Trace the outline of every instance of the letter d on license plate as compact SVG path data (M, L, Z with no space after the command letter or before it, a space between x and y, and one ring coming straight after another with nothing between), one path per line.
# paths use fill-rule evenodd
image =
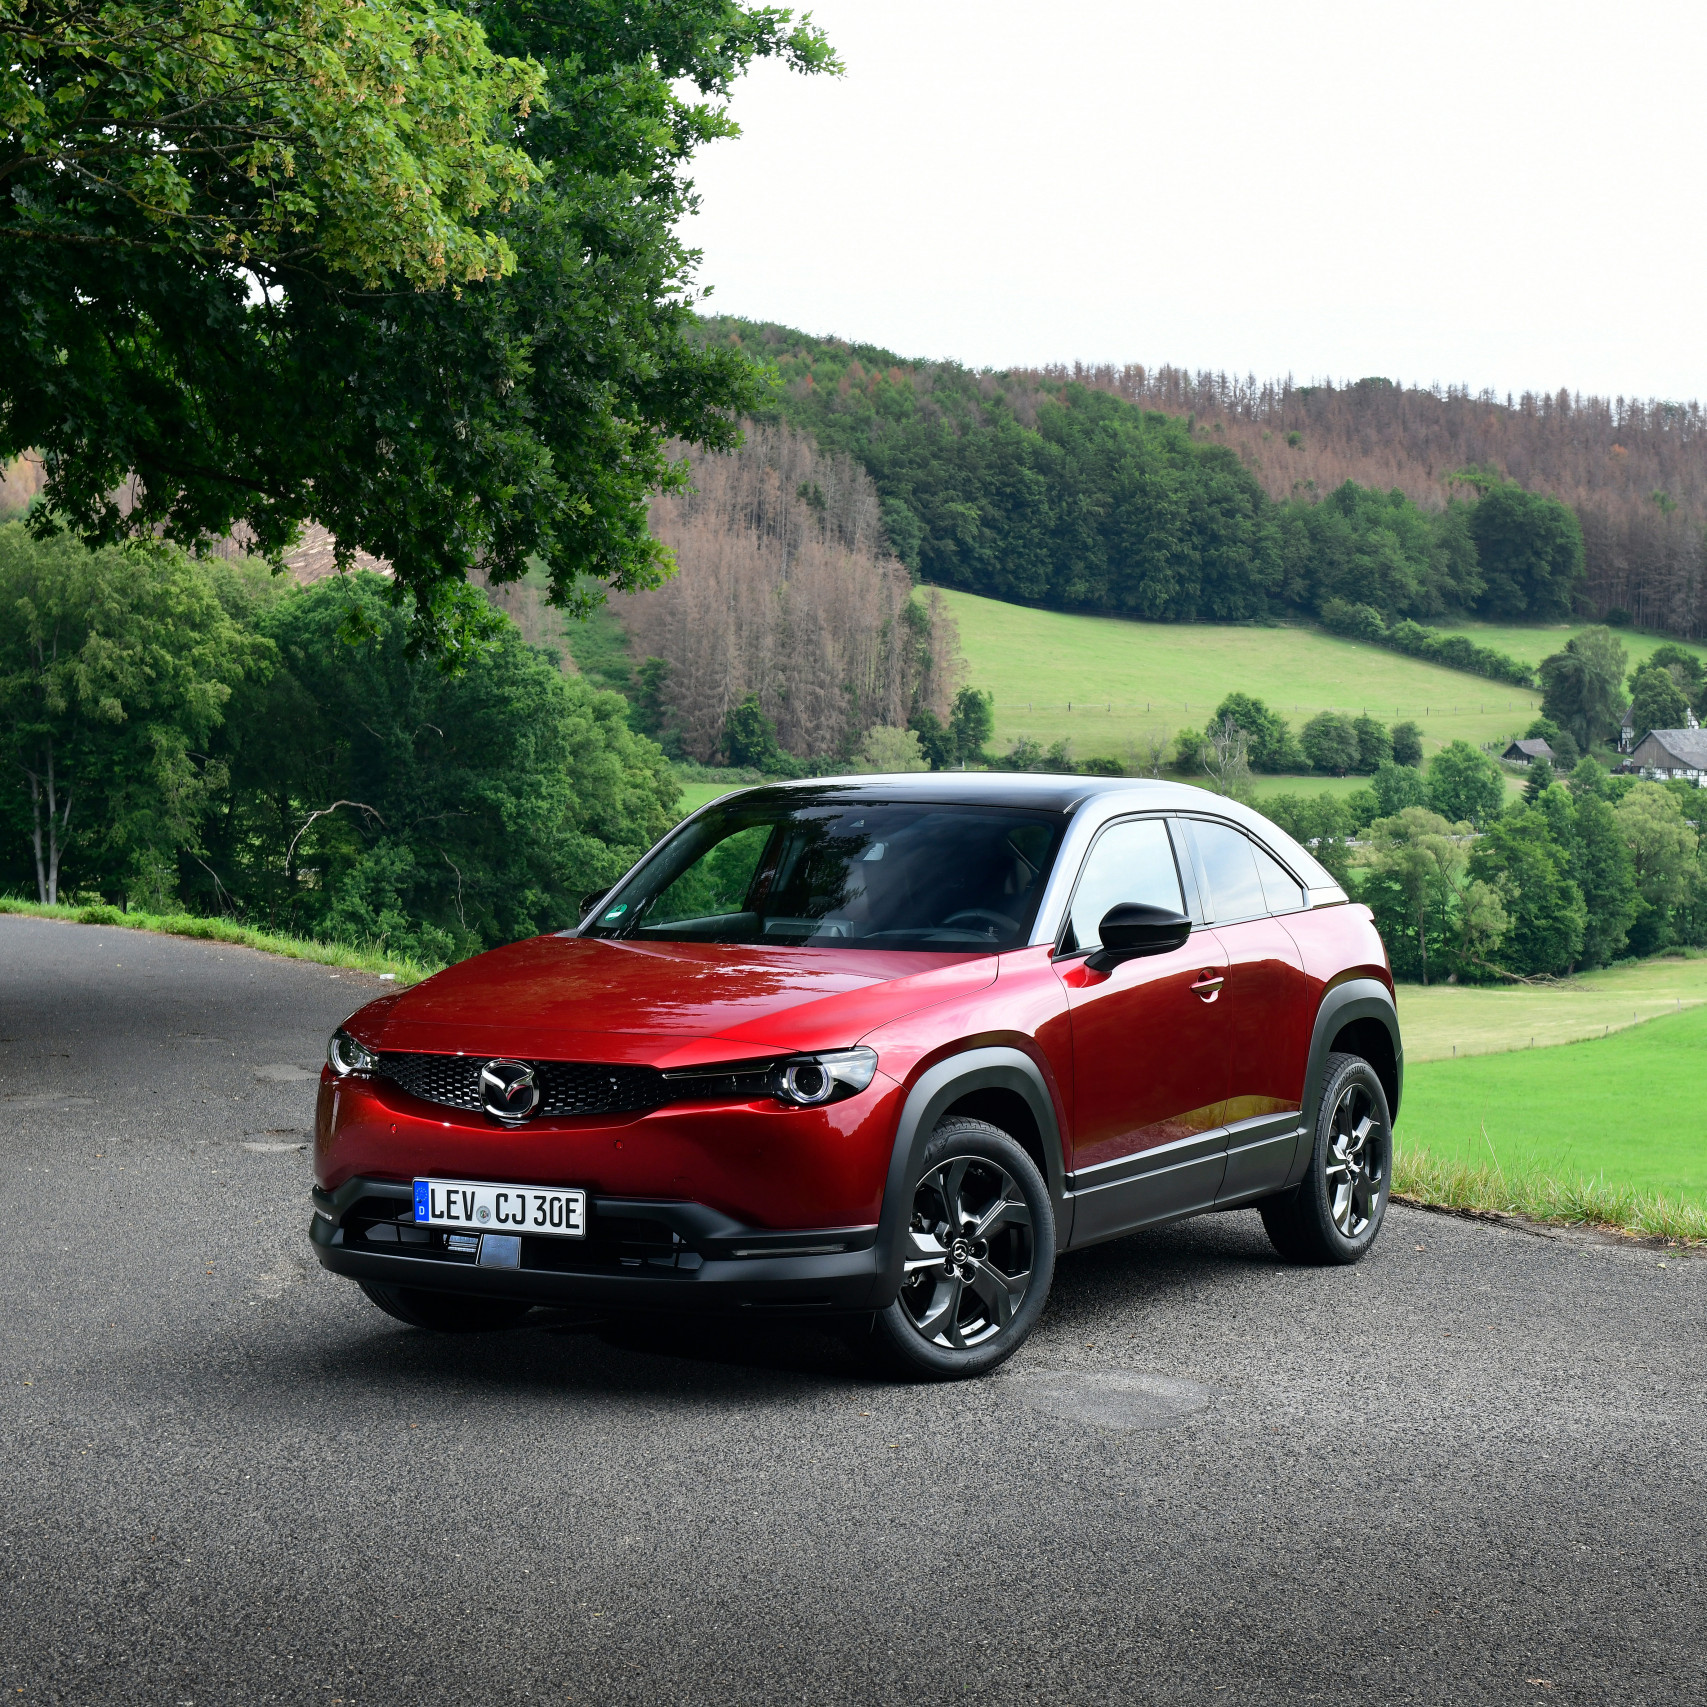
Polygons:
M585 1194L582 1190L429 1179L414 1180L414 1218L417 1224L461 1230L575 1238L585 1236Z

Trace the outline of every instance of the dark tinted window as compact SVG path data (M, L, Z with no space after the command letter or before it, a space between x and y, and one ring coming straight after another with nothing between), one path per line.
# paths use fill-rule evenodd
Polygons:
M739 799L686 825L633 880L609 897L585 935L640 939L965 951L1018 947L1027 940L1063 823L1059 815L1014 809L926 804L813 803L774 802L743 806Z
M1070 909L1070 935L1064 945L1069 950L1100 946L1099 921L1115 905L1134 901L1182 913L1183 909L1179 879L1166 825L1160 818L1118 822L1105 829L1095 842L1079 880Z
M1198 870L1209 892L1204 900L1215 923L1229 923L1266 914L1268 905L1258 870L1253 845L1244 835L1226 825L1194 820L1190 826L1198 855Z

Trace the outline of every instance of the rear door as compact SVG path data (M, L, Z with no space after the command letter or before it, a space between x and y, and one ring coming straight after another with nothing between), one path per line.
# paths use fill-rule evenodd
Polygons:
M1193 850L1203 907L1227 956L1226 982L1220 1004L1230 1059L1226 1110L1227 1162L1218 1198L1225 1202L1282 1186L1295 1153L1314 1001L1299 951L1282 918L1304 905L1304 889L1266 849L1232 825L1217 820L1184 820Z
M1226 1038L1218 999L1227 959L1215 932L1200 927L1174 952L1126 961L1103 973L1089 969L1084 956L1099 946L1098 923L1111 906L1134 901L1188 913L1172 836L1164 818L1122 819L1104 828L1090 851L1076 887L1056 971L1066 991L1072 1025L1074 1086L1069 1185L1075 1196L1073 1243L1078 1245L1210 1205L1216 1198L1224 1166L1222 1121L1228 1068Z

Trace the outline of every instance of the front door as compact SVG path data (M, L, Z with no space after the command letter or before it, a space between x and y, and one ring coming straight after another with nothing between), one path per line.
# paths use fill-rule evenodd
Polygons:
M1212 931L1199 927L1179 950L1125 961L1104 972L1087 967L1084 955L1099 946L1098 922L1117 903L1136 902L1187 912L1168 826L1161 818L1120 820L1104 829L1091 849L1071 903L1069 931L1056 967L1067 994L1072 1026L1074 1083L1070 1186L1076 1196L1072 1243L1079 1245L1210 1205L1216 1198L1224 1167L1223 1113L1229 1064L1219 999L1228 957Z

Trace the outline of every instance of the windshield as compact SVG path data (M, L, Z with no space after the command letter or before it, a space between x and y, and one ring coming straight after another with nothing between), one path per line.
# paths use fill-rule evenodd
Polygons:
M1064 821L1058 814L922 803L815 802L731 802L684 827L633 879L607 897L583 935L654 940L974 952L1021 946L1028 936Z

